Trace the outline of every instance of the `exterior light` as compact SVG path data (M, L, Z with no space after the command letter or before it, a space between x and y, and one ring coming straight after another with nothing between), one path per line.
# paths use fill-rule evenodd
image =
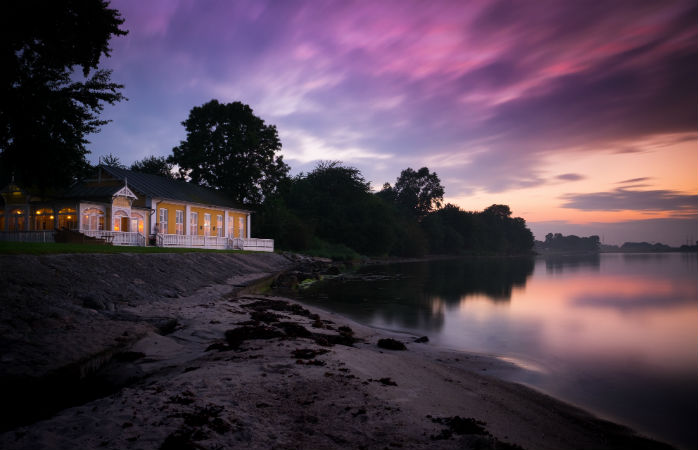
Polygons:
M68 214L67 219L70 220L71 218L70 214L69 216Z
M54 216L52 215L51 214L50 219L54 219Z

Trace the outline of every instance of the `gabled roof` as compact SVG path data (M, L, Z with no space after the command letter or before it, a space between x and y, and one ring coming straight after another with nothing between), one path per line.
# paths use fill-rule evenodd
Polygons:
M245 209L220 192L183 181L169 179L161 176L142 173L110 166L101 165L97 168L119 180L124 181L137 196L142 196L207 205L219 206L243 210ZM87 186L83 182L71 187L67 194L71 197L82 197L93 196L110 196L121 189L124 185L116 186Z

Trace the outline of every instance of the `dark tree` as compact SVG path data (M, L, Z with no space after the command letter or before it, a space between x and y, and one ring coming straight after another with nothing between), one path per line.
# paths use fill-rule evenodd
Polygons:
M186 140L182 141L179 146L173 148L173 154L168 161L178 165L180 176L200 185L223 190L239 202L245 204L261 204L264 199L276 191L280 182L286 178L289 170L281 156L275 154L282 148L275 125L266 125L263 120L255 115L249 106L239 102L224 104L212 99L204 105L192 108L187 120L182 122L187 132Z
M394 187L384 186L385 196L394 195L396 200L397 204L408 210L413 212L417 217L422 217L435 209L439 208L443 200L444 190L439 178L435 172L430 173L428 168L424 167L416 171L410 168L403 170L397 180ZM389 189L393 190L392 194L389 193Z
M502 220L511 217L511 211L508 205L493 204L487 208L483 211L484 215L488 217L500 219Z
M516 217L512 219L510 208L506 205L492 205L481 212L466 212L454 205L449 204L425 217L421 224L427 233L431 251L435 253L470 253L525 254L529 253L533 245L533 235L527 227L524 219Z
M152 155L135 162L131 165L130 170L138 172L156 175L171 179L174 179L175 177L172 171L173 169L173 164L169 162L166 157L157 157Z
M18 184L42 192L66 186L87 170L87 134L98 132L107 121L98 119L105 103L112 104L124 99L120 91L124 86L111 82L111 71L97 69L101 56L109 56L109 42L112 37L128 34L118 27L124 22L117 10L109 8L107 2L99 0L71 0L37 1L29 0L5 2L0 19L0 150L0 181L7 181L13 173Z
M119 157L111 153L107 153L109 154L99 157L99 164L118 168L125 169L126 167L121 161Z

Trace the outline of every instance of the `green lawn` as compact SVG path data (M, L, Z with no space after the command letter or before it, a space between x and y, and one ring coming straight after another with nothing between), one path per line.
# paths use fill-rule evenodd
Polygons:
M40 243L10 242L0 241L0 254L47 254L70 253L179 253L202 252L233 253L251 253L246 251L185 248L140 247L134 246L118 246L86 244L48 243Z

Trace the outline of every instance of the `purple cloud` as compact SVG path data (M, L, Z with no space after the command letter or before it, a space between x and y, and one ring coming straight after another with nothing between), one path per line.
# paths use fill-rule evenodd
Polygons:
M566 181L577 181L587 178L583 175L578 174L574 173L565 173L567 174L562 174L557 176L556 179Z
M615 184L632 184L639 183L651 180L651 177L640 177L638 178L634 178L621 181Z
M620 211L624 210L645 211L672 211L678 213L684 213L695 214L698 209L698 196L670 190L633 190L629 188L619 188L612 191L581 194L567 194L563 196L564 202L561 207L587 211Z
M546 1L527 3L477 1L473 2L354 1L321 3L308 1L178 1L144 2L117 0L111 5L123 12L130 35L113 41L113 57L106 64L114 69L114 79L125 84L129 101L105 111L114 122L93 138L93 159L110 151L129 163L148 154L165 155L185 136L181 124L191 108L212 99L247 102L266 121L278 126L286 159L296 172L310 168L317 159L343 159L361 169L376 186L395 179L402 167L427 165L445 180L466 180L445 185L448 195L459 196L473 189L494 193L545 184L542 159L565 151L635 150L633 142L669 133L684 133L695 139L698 96L696 5L692 2L623 1L597 4Z

